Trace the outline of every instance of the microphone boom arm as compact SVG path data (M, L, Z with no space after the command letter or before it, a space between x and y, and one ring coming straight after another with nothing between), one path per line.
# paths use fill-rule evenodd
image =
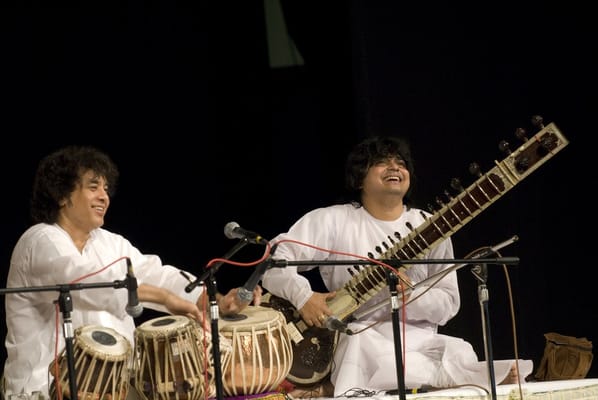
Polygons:
M211 267L206 269L197 279L188 284L185 288L185 292L190 293L194 289L201 284L207 279L209 278L211 274L216 272L223 263L222 261L216 263ZM249 243L249 239L242 239L237 242L222 258L229 259L241 249Z
M474 263L495 264L519 264L519 257L505 257L485 259L480 257L496 253L499 250L515 242L519 239L516 234L509 239L502 242L490 248L480 255L467 259L453 259L459 264L454 264L448 268L433 275L407 288L403 294L407 294L421 286L433 286L446 275L463 267ZM347 318L350 320L356 320L381 308L390 303L390 298L376 304L360 312L354 313ZM425 263L434 263L441 260L431 260L425 260ZM403 304L401 295L400 305ZM410 299L408 303L416 299Z

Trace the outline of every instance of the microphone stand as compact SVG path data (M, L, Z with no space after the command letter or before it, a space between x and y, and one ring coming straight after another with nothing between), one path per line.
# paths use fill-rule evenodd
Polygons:
M487 364L492 399L497 400L496 384L496 380L494 372L494 368L492 348L491 344L490 325L488 302L489 296L488 290L486 285L487 279L487 266L485 263L481 263L474 266L471 271L474 276L478 281L478 296L480 305L481 313L483 339L485 351L485 356Z
M215 376L216 390L216 395L218 400L222 400L224 395L223 392L223 385L220 348L219 339L219 328L218 326L219 310L216 297L217 289L217 285L215 277L215 272L211 272L207 281L207 289L209 298L211 323L213 360Z
M73 340L74 336L73 331L71 316L70 312L73 310L72 303L72 298L69 291L65 290L60 292L58 303L63 316L63 332L65 343L65 349L67 356L67 360L69 379L69 388L72 400L77 400L78 396L77 385L75 375L74 355ZM59 379L58 375L55 379ZM55 388L58 392L58 387Z
M62 314L63 324L63 334L65 342L65 351L67 359L68 373L70 396L70 400L78 400L78 394L76 377L73 342L74 338L71 315L71 311L73 310L72 299L70 291L75 290L81 290L91 288L105 288L109 287L117 289L127 287L127 278L123 280L117 280L113 282L106 282L83 284L85 283L65 284L50 286L43 286L0 289L0 294L48 291L60 291L59 298L54 302L57 303ZM55 377L56 382L60 377Z
M391 314L393 327L394 345L395 358L397 378L397 382L399 391L398 395L401 400L406 400L406 394L404 376L404 367L402 358L399 313L399 308L398 293L396 288L398 283L398 276L388 269L385 269L390 292L391 308Z
M217 284L215 274L223 263L221 261L216 263L201 274L197 279L186 286L185 291L189 293L196 287L206 282L207 291L209 300L210 315L211 323L210 323L212 335L212 353L214 368L216 391L217 400L221 400L224 398L223 383L219 337L219 329L218 325L219 313L219 309L216 296L217 292ZM229 259L242 248L250 242L246 237L236 243L222 258Z

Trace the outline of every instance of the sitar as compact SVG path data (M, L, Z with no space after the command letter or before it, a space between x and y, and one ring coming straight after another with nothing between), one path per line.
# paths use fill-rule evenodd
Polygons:
M484 174L477 170L477 180L465 189L453 182L452 187L461 190L422 223L383 252L379 258L384 259L412 260L424 258L427 253L442 241L447 239L565 147L569 142L554 123L544 125L540 116L534 116L531 121L539 131L529 139L525 137L526 132L522 128L516 129L516 136L525 142L514 151L510 151L507 142L502 141L499 146L508 155L501 161L495 161L495 166ZM338 339L339 332L307 325L302 319L297 309L288 301L268 293L264 299L263 305L281 311L285 317L292 341L293 361L287 380L297 385L307 386L317 384L327 377L331 369L334 350ZM341 321L346 322L369 300L387 286L387 276L384 266L375 264L362 269L347 282L328 303L329 308ZM407 269L410 265L403 265L399 268Z

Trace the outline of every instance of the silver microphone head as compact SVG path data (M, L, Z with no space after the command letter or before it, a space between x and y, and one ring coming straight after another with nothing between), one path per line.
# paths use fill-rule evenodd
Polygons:
M234 222L230 222L226 224L224 228L224 233L226 237L230 239L234 239L236 238L234 232L234 230L240 226L238 223Z

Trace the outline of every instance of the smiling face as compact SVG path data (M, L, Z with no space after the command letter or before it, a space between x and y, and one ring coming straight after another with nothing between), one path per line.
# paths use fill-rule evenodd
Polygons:
M370 166L363 181L362 191L362 195L370 198L374 198L382 196L388 196L397 197L400 201L404 197L408 190L410 185L410 175L405 161L400 158L395 156L386 158L378 161Z
M109 189L105 179L92 171L88 170L80 175L80 179L75 188L70 194L68 198L63 199L60 204L61 206L58 219L58 224L70 234L74 238L86 238L92 230L103 226L106 213L110 203L110 198L108 192Z
M401 207L407 201L415 179L413 163L409 146L405 140L397 137L388 137L372 136L365 139L353 148L347 158L345 166L345 181L346 187L355 201L363 205L368 201L374 203L383 203L385 208Z

